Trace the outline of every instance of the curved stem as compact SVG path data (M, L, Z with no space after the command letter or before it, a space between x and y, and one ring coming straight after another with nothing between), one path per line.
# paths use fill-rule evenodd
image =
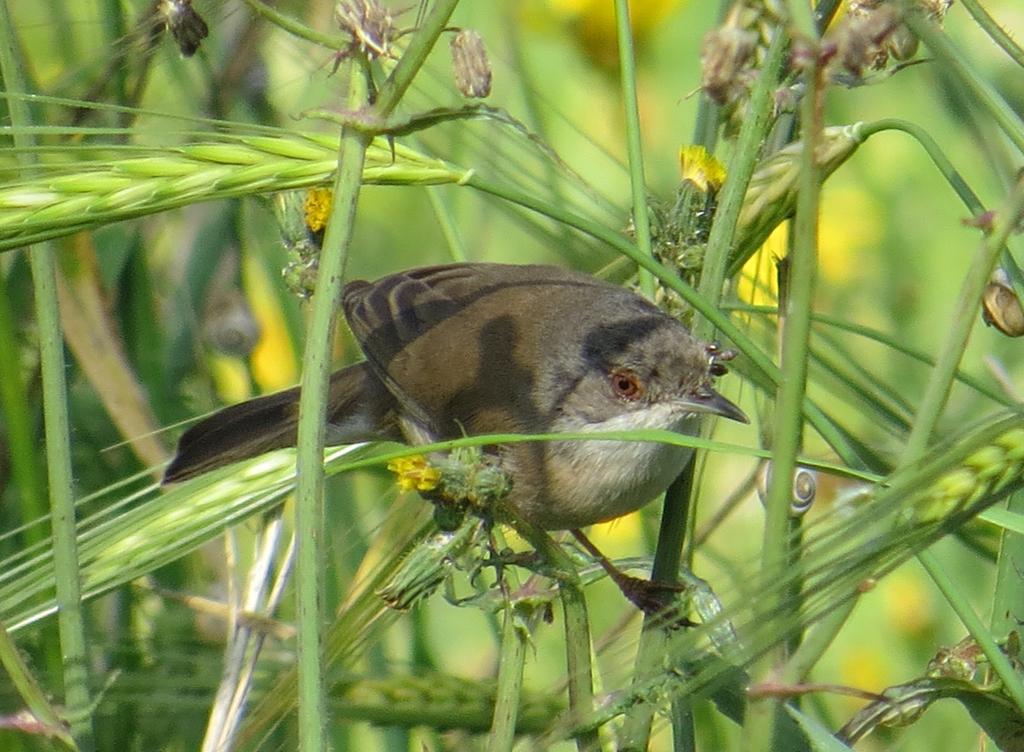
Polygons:
M987 11L977 0L962 0L962 4L977 24L1018 66L1024 67L1024 51L1003 28Z
M967 60L964 54L936 24L925 18L920 11L904 0L903 6L909 6L905 15L905 23L912 32L919 37L940 62L946 66L995 121L1007 137L1020 151L1024 152L1024 128L1019 117L994 88L988 82L981 78Z

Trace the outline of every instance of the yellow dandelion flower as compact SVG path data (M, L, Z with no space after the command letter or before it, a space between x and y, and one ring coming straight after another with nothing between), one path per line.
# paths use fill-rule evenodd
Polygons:
M441 475L439 470L429 465L427 459L421 455L402 458L390 461L387 466L390 471L396 474L398 487L402 492L414 490L422 492L434 490L438 485Z
M690 181L702 192L717 192L721 187L726 177L726 169L719 160L709 153L705 147L697 145L681 147L679 153L681 176L683 181Z

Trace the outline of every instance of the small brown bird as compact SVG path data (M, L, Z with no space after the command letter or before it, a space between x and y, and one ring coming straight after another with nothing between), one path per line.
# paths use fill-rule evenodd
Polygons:
M596 432L648 428L694 433L700 414L714 414L746 422L743 411L712 388L714 377L725 373L723 352L694 338L683 325L638 295L586 275L548 266L472 263L414 269L372 282L354 281L344 289L343 311L367 359L334 373L330 382L327 441L330 445L389 439L415 445L465 436L498 433ZM691 449L649 442L565 441L519 443L491 448L512 480L512 490L504 502L533 524L546 529L573 529L618 517L635 510L664 491L688 461ZM239 460L296 443L299 390L293 389L228 407L192 427L182 437L164 482L176 482Z

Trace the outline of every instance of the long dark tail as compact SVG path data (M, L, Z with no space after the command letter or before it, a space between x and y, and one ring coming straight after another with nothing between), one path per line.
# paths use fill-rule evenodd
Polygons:
M275 449L294 446L296 442L299 391L298 387L230 406L192 426L180 437L176 455L165 472L163 483L178 482L244 459L255 457ZM334 445L368 440L400 438L395 417L394 400L364 362L336 371L331 378L328 401L328 443Z

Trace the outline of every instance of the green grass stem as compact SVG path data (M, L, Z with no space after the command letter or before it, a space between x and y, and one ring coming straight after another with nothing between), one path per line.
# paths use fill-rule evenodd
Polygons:
M333 203L324 238L309 333L303 359L298 435L296 529L300 542L296 562L296 589L298 632L298 669L299 744L303 752L319 752L325 748L325 705L321 646L323 534L323 459L327 389L331 368L331 350L366 156L373 135L362 128L343 127L338 157L338 169L333 189ZM371 115L384 121L389 117L415 76L458 2L445 0L434 5L407 50L377 94ZM350 78L348 108L359 112L369 101L368 70L356 65Z
M48 735L58 740L68 749L79 750L78 746L65 727L64 721L47 698L47 693L38 683L23 658L21 653L4 625L0 622L0 664L6 672L11 684L36 720L46 728Z
M506 599L499 657L499 668L493 719L487 744L487 752L511 752L514 744L528 643L528 636L515 612L514 605Z
M816 34L808 10L804 24L797 24L808 48L802 78L806 87L801 104L800 118L803 147L800 157L800 176L788 268L788 297L780 302L785 314L782 330L781 359L783 379L777 393L771 442L773 457L766 501L762 564L763 572L783 572L792 558L789 511L792 498L792 481L803 440L804 417L801 407L805 399L812 309L817 273L818 243L818 218L822 172L816 152L824 124L824 72L817 58ZM744 733L754 751L772 749L776 718L782 706L776 701L749 703L744 724ZM766 654L754 670L755 680L768 676L784 659L784 648L781 644ZM754 608L770 613L778 608L786 594L778 590L773 596L761 598ZM797 6L804 8L798 1L788 4L792 14Z
M982 294L999 259L1006 241L1017 225L1024 206L1024 181L1020 181L996 213L991 231L984 239L963 281L958 299L953 311L948 333L930 375L914 420L914 424L901 458L901 463L905 466L914 462L924 454L943 411L971 332L978 320Z
M70 436L64 354L57 297L57 271L54 251L49 245L29 248L29 253L39 337L40 361L42 374L45 446L50 499L60 641L64 662L64 693L73 735L79 747L86 752L93 750L92 704L89 683L89 660L81 602L70 445ZM0 68L7 91L25 92L25 80L7 1L0 2ZM19 126L31 124L31 114L24 100L13 99L8 102L14 141L17 147L32 147L32 137L18 131ZM19 154L19 164L26 170L32 170L33 158L27 154Z
M629 8L629 0L614 0L619 60L621 94L625 112L625 126L631 194L632 217L636 244L640 253L649 256L653 256L646 180L643 159L642 137L636 81L636 67L634 43ZM655 293L654 278L649 270L641 268L639 274L640 288L648 298L653 298Z
M969 599L956 585L933 551L928 548L918 554L917 558L966 628L986 656L992 669L1002 682L1002 689L1016 704L1019 711L1024 713L1024 684L1016 666L995 641L992 634L970 604Z
M733 154L729 161L726 181L718 195L718 205L709 237L698 292L708 305L716 307L721 298L729 259L734 245L737 225L749 183L761 155L761 147L771 126L775 94L789 41L785 34L777 32L769 48L760 74L751 95ZM694 333L699 339L710 340L714 338L716 329L721 329L718 322L699 311L704 316L695 322Z

